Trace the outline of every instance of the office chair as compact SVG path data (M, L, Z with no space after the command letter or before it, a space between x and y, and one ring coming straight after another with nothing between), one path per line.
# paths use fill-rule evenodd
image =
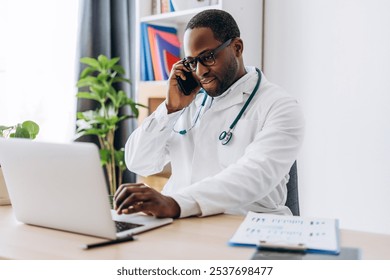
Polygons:
M287 196L286 205L291 211L294 216L299 216L300 214L299 207L298 186L297 164L296 161L295 161L291 168L289 173L290 177L289 181L287 184Z

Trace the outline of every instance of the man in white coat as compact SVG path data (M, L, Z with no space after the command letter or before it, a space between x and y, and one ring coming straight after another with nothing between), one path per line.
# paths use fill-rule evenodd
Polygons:
M116 209L119 214L129 214L141 211L159 217L169 217L206 216L220 213L245 214L249 211L278 214L291 215L291 211L285 205L287 193L286 185L289 179L288 173L296 158L303 140L304 122L301 110L296 100L279 87L269 82L259 70L253 67L245 67L243 61L244 44L241 38L239 29L234 19L226 12L218 10L206 10L194 16L187 25L183 41L186 58L174 64L169 79L169 87L165 101L130 136L126 145L126 163L128 168L135 173L145 176L161 172L166 164L170 163L172 167L172 175L161 193L151 188L140 185L121 185L115 196ZM189 95L185 95L178 85L178 77L185 79L185 72L191 73L199 84Z

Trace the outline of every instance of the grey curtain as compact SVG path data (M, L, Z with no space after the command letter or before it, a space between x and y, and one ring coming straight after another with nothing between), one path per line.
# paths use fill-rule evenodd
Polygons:
M135 24L134 17L135 12L134 1L130 0L80 0L80 23L78 43L78 57L77 68L78 77L84 67L78 60L82 57L96 57L101 54L103 54L110 58L116 57L120 57L120 63L126 72L127 78L134 80L134 59L134 54L132 42L134 42L134 28ZM115 139L115 144L116 148L123 147L128 137L135 128L136 124L133 119L123 121L116 133ZM77 112L82 111L95 109L96 104L92 101L84 99L77 100ZM124 90L131 98L135 99L134 90L131 85L125 83L118 85L118 89ZM127 170L124 175L123 182L135 182L135 175ZM94 137L83 137L77 141L98 142ZM130 110L127 112L120 112L130 114Z

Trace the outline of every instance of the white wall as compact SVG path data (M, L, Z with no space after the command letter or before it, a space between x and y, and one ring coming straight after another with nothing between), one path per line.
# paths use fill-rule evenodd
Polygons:
M390 234L390 41L390 1L382 0L266 0L265 23L264 72L270 80L282 86L298 98L304 110L307 123L306 139L299 158L300 202L303 216L336 217L340 219L341 227L366 231Z

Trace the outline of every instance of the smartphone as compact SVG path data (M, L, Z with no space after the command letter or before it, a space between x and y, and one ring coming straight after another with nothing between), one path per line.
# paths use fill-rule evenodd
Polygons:
M190 95L193 91L195 89L199 86L198 82L196 80L193 76L191 72L183 71L186 77L186 80L181 79L180 77L176 77L180 90L182 91L184 95Z

